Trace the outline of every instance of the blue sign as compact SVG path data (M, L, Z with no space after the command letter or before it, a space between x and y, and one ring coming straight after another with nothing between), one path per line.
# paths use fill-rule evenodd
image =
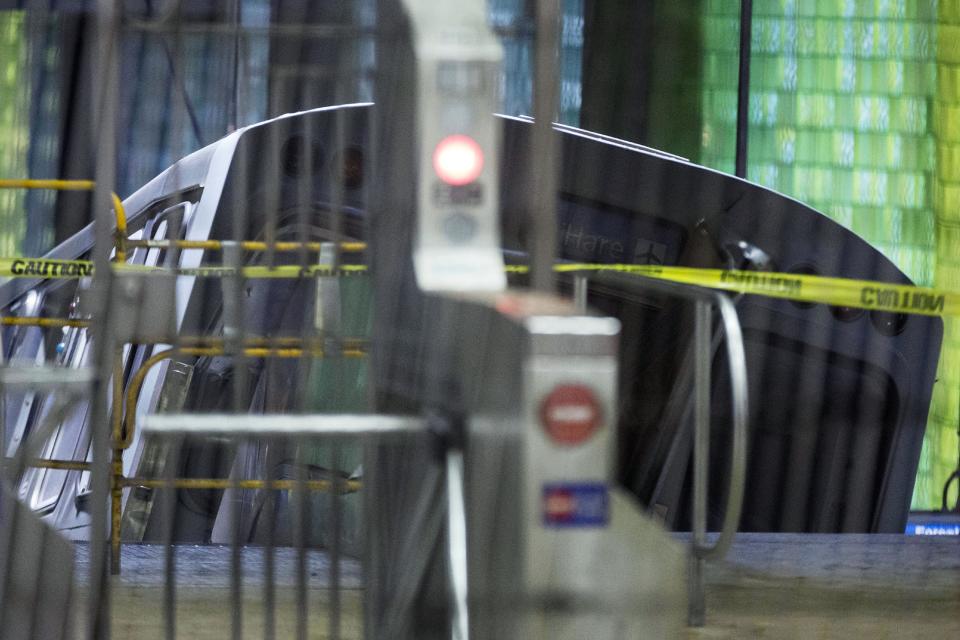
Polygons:
M608 489L606 483L550 483L544 485L542 497L543 520L544 526L557 528L574 527L605 527L609 520L609 502Z
M908 522L905 532L908 535L931 536L960 536L960 523L934 522Z

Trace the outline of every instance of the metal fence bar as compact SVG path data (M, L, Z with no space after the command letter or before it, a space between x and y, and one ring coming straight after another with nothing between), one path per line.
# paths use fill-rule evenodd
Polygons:
M534 123L533 128L531 166L535 167L529 207L531 228L531 283L534 289L553 291L554 285L553 264L556 252L556 198L559 164L556 152L557 148L553 125L558 107L558 48L560 24L560 0L536 0L535 74L533 80Z
M735 175L741 178L747 178L748 135L749 131L750 66L751 59L753 4L752 0L740 0L738 71L738 85L736 127Z
M242 640L242 584L243 576L240 538L241 534L241 507L239 478L236 463L230 479L234 481L230 491L235 503L230 506L229 520L230 538L230 565L231 569L230 584L231 618L231 637L235 640ZM232 457L234 461L238 460L238 452L242 449L241 442L235 442Z
M293 437L295 485L291 494L292 510L293 541L296 556L295 580L296 584L295 605L297 616L295 633L297 640L306 640L309 632L309 601L307 588L309 584L308 561L308 531L312 523L309 516L309 501L307 492L308 472L306 457L308 441L302 437ZM307 207L299 207L297 214L297 233L302 247L297 254L299 265L305 270L310 266L311 258L315 262L321 261L331 238L316 242L311 239L312 213ZM315 119L307 118L304 123L304 178L297 182L297 193L299 202L313 202L314 183L311 177L316 170L314 154L309 151L315 143L318 134ZM308 385L311 378L312 360L305 351L303 357L298 360L295 394L295 410L304 413L306 409L308 394ZM305 309L300 336L305 343L314 341L325 346L325 342L318 341L318 315L322 310L317 306L322 302L316 298L312 307ZM319 298L321 291L320 280L315 280L313 294ZM307 20L301 20L300 28L306 28ZM300 40L301 53L305 40ZM330 175L336 176L335 169Z
M113 244L115 223L108 214L116 178L116 163L119 81L119 37L121 26L121 7L110 0L99 0L90 34L97 44L96 85L94 100L96 152L93 200L94 236L93 256L95 271L92 293L94 308L105 309L105 320L94 333L93 366L97 373L92 387L91 416L92 471L91 475L92 497L90 536L90 568L87 624L86 635L89 640L109 640L111 633L110 591L108 577L108 502L110 491L111 465L110 429L105 385L110 376L112 367L112 320L109 312L114 300L113 273L109 263L110 248Z
M234 267L237 276L223 281L224 324L223 329L228 350L234 355L232 386L232 409L235 414L246 414L250 409L248 364L242 346L246 319L244 290L247 282L239 269L243 264L243 256L239 243L247 239L249 224L247 191L244 186L231 190L229 206L232 212L232 237L229 245L224 245L222 258L226 265ZM243 581L240 504L234 504L231 510L230 524L231 566L231 581L230 586L232 610L231 633L233 640L241 640L243 636ZM246 185L250 179L248 162L241 157L234 165L233 170L237 185ZM238 499L241 494L238 486L231 493ZM238 451L243 449L241 440L238 444Z
M270 250L277 252L320 252L325 242L303 240L301 241L279 241L275 242L257 241L242 241L238 243L242 250L253 252L262 252ZM162 239L160 240L129 240L125 243L128 248L163 248L176 247L182 249L198 249L219 251L223 249L224 241L218 240L178 240ZM344 241L338 243L339 251L346 253L360 253L367 249L367 243L356 241ZM312 156L308 154L306 160L308 166L304 173L312 171Z
M294 458L296 479L292 496L293 506L292 513L293 541L296 552L296 568L295 572L296 588L296 610L297 614L296 629L296 640L306 640L309 628L309 611L307 595L308 580L306 544L306 532L310 520L307 512L308 506L306 487L307 474L304 454L306 443L302 436L295 439L295 454Z
M307 414L299 415L277 414L244 415L222 414L150 414L142 419L144 433L163 434L179 433L193 435L257 438L306 436L338 436L342 437L374 435L383 436L422 432L426 430L426 422L418 417L372 414Z
M582 313L586 313L588 304L588 278L582 274L575 274L573 278L573 294L574 304L578 311Z
M263 574L264 586L263 595L264 617L264 640L273 640L276 636L276 596L275 579L276 579L274 538L275 538L276 492L266 488L260 517L266 519L266 538L263 550ZM264 479L270 483L274 477L275 456L274 447L275 443L268 443L265 454L266 462L264 470Z
M165 640L175 640L176 636L176 553L175 546L176 524L176 506L178 491L177 487L173 484L179 465L179 454L183 445L182 438L178 437L171 439L167 444L169 451L163 478L168 482L168 486L163 492L163 508L165 528L164 535L165 544L164 555L164 573L163 612Z
M331 483L334 489L329 494L331 509L330 527L331 537L328 545L330 566L329 579L330 590L328 612L328 635L331 640L340 640L340 561L341 549L340 538L342 525L340 492L336 490L339 485L340 451L340 443L335 439L331 442L330 455L330 469Z
M8 367L0 368L0 385L6 389L28 388L32 390L42 391L51 390L61 390L65 388L77 388L84 389L92 385L96 378L96 370L92 367L86 367L75 369L45 366L38 366L34 367Z
M450 448L446 455L448 552L449 556L453 609L452 632L452 640L469 640L468 580L468 558L466 510L464 488L464 465L463 452L458 448Z
M709 470L710 384L710 373L712 357L711 322L711 305L705 301L698 300L694 306L694 445L692 536L695 547L702 547L706 544L707 514L707 497ZM689 602L688 623L692 626L703 626L705 614L705 558L694 553L690 559Z
M341 635L340 598L340 569L342 516L340 492L336 490L340 481L339 474L341 455L340 442L335 438L331 441L330 462L331 481L335 489L328 494L331 502L330 519L331 538L328 546L330 558L330 594L328 608L328 635L331 640L340 640ZM346 159L346 125L343 111L338 110L334 117L334 147L339 150L341 157L338 165L333 166L331 186L332 190L331 249L331 267L335 271L339 268L341 261L340 244L343 238L344 228L343 206L344 202L343 165ZM342 338L342 318L336 317L336 325L330 333L331 339L327 341L327 349L339 351ZM334 84L335 104L344 103L344 89L343 76L338 68L338 77ZM337 60L342 63L345 57L342 45L337 54ZM341 301L338 296L334 303L338 305L337 316ZM324 321L324 331L329 329ZM340 293L338 281L336 293ZM340 384L336 390L340 396ZM318 303L325 304L321 299Z
M237 488L241 490L292 490L296 488L298 481L284 480L243 479L199 478L175 478L172 482L177 489L230 489ZM139 477L121 479L123 487L135 487L158 488L168 486L168 482L162 479ZM306 490L311 491L331 491L334 485L328 480L307 480L303 483ZM341 479L338 484L338 490L342 493L356 492L362 488L362 482L357 480L344 481Z

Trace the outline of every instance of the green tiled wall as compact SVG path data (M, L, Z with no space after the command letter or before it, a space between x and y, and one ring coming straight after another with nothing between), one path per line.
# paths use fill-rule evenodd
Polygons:
M932 179L932 204L935 216L936 258L935 282L940 287L960 289L960 81L960 0L939 0L938 43L936 56L937 86L931 111L936 163ZM919 477L915 500L927 498L926 503L938 504L945 477L958 463L957 429L960 424L960 323L955 317L946 321L944 354L941 361L930 424L939 428L928 431L920 466L931 471Z
M815 207L871 242L920 285L960 286L960 0L754 0L749 117L748 177ZM734 163L740 3L727 0L705 0L703 16L704 50L703 117L701 163L732 172ZM938 507L944 478L957 464L957 428L960 408L960 327L949 324L913 502L916 509Z
M26 178L27 148L29 136L29 124L26 117L29 94L25 85L28 76L23 72L26 66L26 44L22 28L24 17L24 11L0 11L0 178ZM0 190L0 257L20 255L25 229L25 218L24 214L25 192L21 190Z

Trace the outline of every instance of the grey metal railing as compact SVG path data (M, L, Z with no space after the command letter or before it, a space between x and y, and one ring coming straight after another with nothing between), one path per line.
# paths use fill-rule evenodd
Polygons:
M693 506L688 621L691 626L703 626L705 619L705 561L724 558L731 544L739 523L745 488L748 424L748 400L746 358L742 332L734 303L727 295L699 287L639 276L608 272L589 275L578 274L574 286L577 298L585 301L590 280L628 291L653 292L694 302L694 363ZM716 307L726 348L731 385L732 421L732 441L730 479L722 527L718 539L711 545L707 543L707 502L709 469L710 401L711 367L714 350L712 334L712 310Z
M282 483L271 478L265 479L266 489L287 488L291 490L293 541L297 558L295 593L297 637L306 639L308 619L307 602L308 580L306 566L308 517L305 497L309 489L327 490L333 502L345 489L344 480L332 472L325 486L307 480L302 456L306 443L325 437L336 444L348 440L387 442L391 439L428 433L426 421L416 417L367 414L238 415L234 414L150 414L143 419L144 435L168 440L172 452L180 451L180 443L189 438L212 438L228 442L234 450L243 442L254 440L284 440L294 443L297 451L296 479ZM466 580L466 519L462 453L457 447L449 447L445 458L447 519L451 591L451 608L453 615L452 638L462 640L468 639L468 622ZM176 601L177 597L174 493L177 486L175 475L176 463L168 461L165 477L164 606L164 630L166 639L176 637ZM341 638L338 595L341 587L339 579L342 550L339 544L342 521L334 507L327 523L330 543L327 550L329 566L328 638ZM275 602L273 566L274 540L268 535L263 551L264 638L276 637L273 626ZM233 615L242 616L242 588L232 588L230 599ZM231 584L242 584L241 563L231 563ZM231 556L239 554L239 542L236 535L231 537ZM233 487L240 488L242 481L232 476Z

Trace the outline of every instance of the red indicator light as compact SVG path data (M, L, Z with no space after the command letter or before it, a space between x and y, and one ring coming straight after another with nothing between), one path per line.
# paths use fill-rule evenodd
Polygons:
M599 402L591 389L581 384L559 384L542 401L540 409L540 419L545 430L552 440L560 445L575 445L585 442L601 427L603 416Z
M460 186L468 184L476 180L482 172L484 159L482 150L476 141L465 135L458 134L446 137L437 144L433 154L433 165L438 177L446 183L455 186Z

